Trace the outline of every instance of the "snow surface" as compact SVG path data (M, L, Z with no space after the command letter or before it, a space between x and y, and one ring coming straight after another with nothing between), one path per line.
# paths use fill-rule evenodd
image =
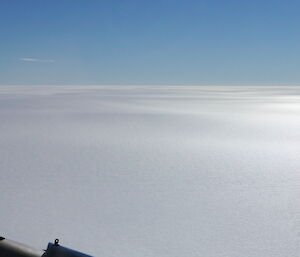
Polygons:
M67 86L26 86L22 87L2 86L0 92L0 233L7 237L41 249L56 237L60 238L63 245L100 257L284 257L300 257L300 87L283 87L209 86L205 87L165 86Z

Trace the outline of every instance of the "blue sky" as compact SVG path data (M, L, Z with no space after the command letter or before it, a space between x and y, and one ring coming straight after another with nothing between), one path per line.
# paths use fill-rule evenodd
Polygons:
M138 0L106 0L0 0L0 85L36 85L135 84L172 84L176 85L219 84L300 84L300 32L299 1L257 0L248 1L238 0L177 1L173 0L148 1Z

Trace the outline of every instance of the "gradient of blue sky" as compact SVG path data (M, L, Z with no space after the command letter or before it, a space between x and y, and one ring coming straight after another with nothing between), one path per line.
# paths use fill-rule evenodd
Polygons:
M17 84L227 84L263 84L267 83L300 84L300 30L300 1L258 0L245 1L241 0L209 0L205 1L181 0L155 0L149 1L133 0L0 0L0 85Z

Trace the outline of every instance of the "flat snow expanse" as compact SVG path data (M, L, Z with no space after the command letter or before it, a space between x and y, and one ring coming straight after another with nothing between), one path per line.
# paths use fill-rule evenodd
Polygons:
M237 86L227 87L142 86L106 87L89 86L17 87L6 86L0 89L0 234L7 237L41 249L45 248L48 241L58 237L64 245L101 257L300 257L300 87L241 87Z

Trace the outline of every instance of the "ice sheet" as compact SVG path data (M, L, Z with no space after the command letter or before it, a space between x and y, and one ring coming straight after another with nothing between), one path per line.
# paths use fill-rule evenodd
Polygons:
M2 235L39 248L45 248L48 241L58 237L64 245L98 256L113 257L270 257L299 257L300 250L300 87L286 86L231 86L63 86L2 86L0 91L0 230Z

